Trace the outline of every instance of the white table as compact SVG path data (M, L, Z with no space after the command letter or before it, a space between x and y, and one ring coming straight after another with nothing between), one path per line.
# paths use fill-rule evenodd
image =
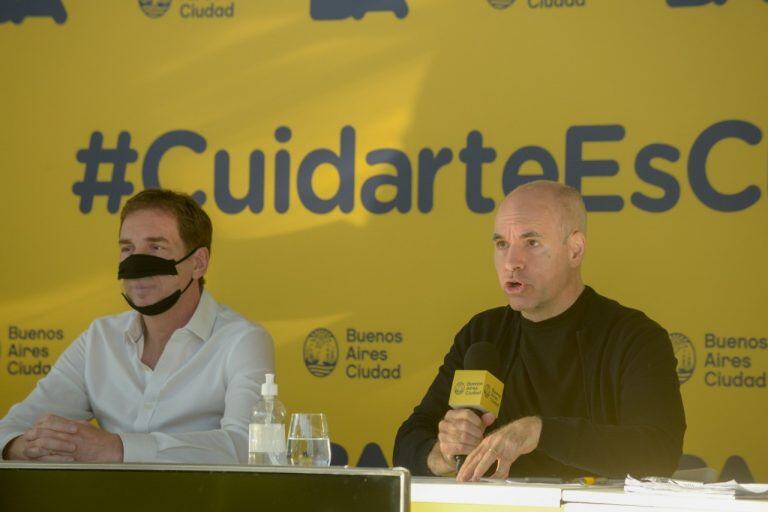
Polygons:
M411 506L413 512L491 511L496 512L508 511L513 512L559 512L561 508L561 497L563 489L570 486L558 484L536 484L532 483L514 484L495 482L459 483L453 478L421 477L411 477Z

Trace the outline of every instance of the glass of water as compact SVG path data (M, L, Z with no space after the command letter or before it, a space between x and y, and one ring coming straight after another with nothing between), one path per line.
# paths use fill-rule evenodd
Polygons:
M291 464L297 466L330 466L330 442L326 417L324 413L293 413L291 417L287 446L288 458Z

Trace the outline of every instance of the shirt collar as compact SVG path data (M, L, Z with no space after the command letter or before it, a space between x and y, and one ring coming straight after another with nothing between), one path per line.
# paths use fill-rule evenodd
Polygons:
M125 333L125 340L131 342L136 343L142 338L143 334L143 328L140 315L135 311L131 311L131 320L129 326Z
M201 295L197 308L187 324L181 329L187 329L203 341L207 340L211 335L215 321L218 308L218 303L208 292L204 290ZM143 337L143 326L141 320L141 316L138 312L133 312L133 316L128 327L125 334L127 340L135 343Z
M195 312L190 320L184 328L189 330L196 335L203 341L207 340L212 333L218 309L218 303L207 291L203 290L199 303Z

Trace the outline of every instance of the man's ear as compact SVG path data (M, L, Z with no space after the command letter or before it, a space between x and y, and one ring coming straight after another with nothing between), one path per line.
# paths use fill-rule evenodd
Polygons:
M569 235L567 242L569 261L572 267L577 267L581 265L583 260L586 248L586 238L583 232L576 230Z
M194 264L193 269L193 279L199 279L203 277L207 271L210 255L210 250L206 247L201 247L195 251L191 258Z

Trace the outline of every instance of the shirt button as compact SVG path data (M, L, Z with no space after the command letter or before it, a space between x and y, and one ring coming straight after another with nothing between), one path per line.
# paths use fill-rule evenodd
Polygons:
M154 404L151 402L145 402L144 405L144 409L149 410L153 409L154 408Z

